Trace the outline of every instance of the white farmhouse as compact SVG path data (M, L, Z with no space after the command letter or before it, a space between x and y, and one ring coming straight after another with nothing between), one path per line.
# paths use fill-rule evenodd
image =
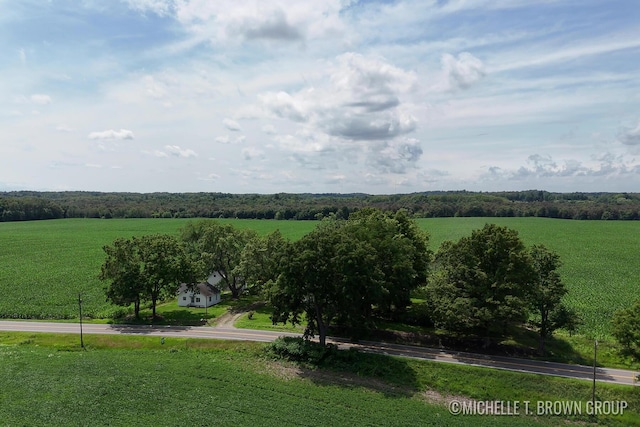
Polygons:
M219 303L221 299L221 293L219 288L215 286L221 279L218 274L214 273L209 278L207 282L197 284L193 290L190 290L188 285L185 283L181 284L178 293L178 306L189 307L195 307L206 308Z

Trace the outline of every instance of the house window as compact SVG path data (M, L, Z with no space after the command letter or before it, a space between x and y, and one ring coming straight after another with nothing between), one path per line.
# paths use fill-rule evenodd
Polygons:
M211 296L209 296L209 301L211 301Z
M200 302L200 298L198 296L196 299L196 302Z
M187 297L186 299L186 296L183 296L183 301L186 301Z

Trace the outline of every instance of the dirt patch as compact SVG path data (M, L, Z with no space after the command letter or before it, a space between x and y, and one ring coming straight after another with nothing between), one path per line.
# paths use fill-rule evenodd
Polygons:
M234 312L228 311L217 318L214 327L223 328L234 328L234 322L240 318L245 312Z
M417 397L421 400L427 403L431 404L447 406L453 401L468 403L474 402L473 400L467 397L462 396L446 395L434 390L427 390L417 394Z
M275 361L266 361L262 367L261 365L261 370L265 373L269 374L277 378L289 381L300 377L302 370L298 367L294 365L287 364Z

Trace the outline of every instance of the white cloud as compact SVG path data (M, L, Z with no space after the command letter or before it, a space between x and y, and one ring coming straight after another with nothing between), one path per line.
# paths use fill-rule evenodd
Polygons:
M166 152L171 156L184 158L197 157L198 155L196 152L190 149L184 149L179 146L173 145L167 145L165 148Z
M232 131L241 131L242 129L238 122L228 118L225 118L223 121L224 126L229 130Z
M260 39L290 41L295 41L303 38L302 29L294 26L288 22L288 18L282 9L273 9L268 11L259 19L251 18L246 20L239 31L246 39Z
M232 138L228 135L223 135L215 138L215 142L219 143L220 144L237 144L242 143L244 142L246 138L244 135L240 135Z
M30 98L31 102L38 105L46 105L51 104L52 100L52 99L49 95L43 94L34 94L30 96Z
M216 181L220 179L220 175L214 173L210 173L203 177L198 178L199 180L204 181Z
M442 68L448 83L449 89L464 89L468 88L484 77L485 73L484 66L481 60L467 52L461 52L457 58L450 54L444 54L441 59Z
M261 127L262 132L268 135L273 135L277 133L276 127L270 124L267 124Z
M282 42L301 41L309 37L319 37L329 34L339 33L343 27L340 16L342 5L341 0L329 0L321 2L291 2L283 0L275 0L257 3L251 0L230 0L222 1L185 0L175 3L175 15L178 21L188 28L196 40L210 40L215 43L221 43L233 40L240 42L258 40Z
M549 66L550 64L566 62L614 52L629 49L634 49L640 47L640 40L637 33L627 34L616 34L615 37L608 35L606 39L588 40L575 44L572 43L570 47L564 47L558 48L557 46L549 47L541 52L529 51L522 55L522 50L518 49L519 52L511 58L503 58L493 66L488 68L492 72L500 72L524 68L533 67Z
M346 140L379 140L390 139L413 131L416 127L416 119L410 114L400 108L401 102L400 97L414 88L417 81L415 73L406 71L391 65L382 59L350 53L337 56L335 64L331 66L318 87L308 88L293 94L282 92L262 94L259 98L264 108L276 116L300 123L307 123L318 131Z
M247 147L242 150L242 154L245 160L250 160L258 158L259 159L264 159L265 157L265 153L261 150L255 147Z
M27 58L25 50L23 48L19 48L18 51L19 58L22 65L26 65L27 61Z
M529 180L533 178L540 179L557 179L581 177L600 177L604 178L621 177L640 174L640 163L634 159L625 159L624 156L611 153L606 153L599 156L595 156L589 161L574 159L565 159L559 163L548 155L543 156L538 154L530 155L527 160L526 165L514 170L500 167L492 167L488 168L490 175L511 180Z
M407 139L397 140L382 143L379 147L370 151L368 155L368 160L374 167L383 172L388 173L402 174L406 173L409 168L415 168L417 162L423 153L419 140L412 138Z
M120 129L119 131L114 130L110 130L91 132L88 136L89 139L98 140L130 140L134 139L134 135L132 131L124 129Z
M175 10L176 4L177 2L173 0L125 0L129 7L133 9L142 13L151 12L156 14L160 16L165 16L169 14Z
M622 130L619 134L618 139L622 144L629 145L633 146L640 145L640 121L635 128L626 128Z

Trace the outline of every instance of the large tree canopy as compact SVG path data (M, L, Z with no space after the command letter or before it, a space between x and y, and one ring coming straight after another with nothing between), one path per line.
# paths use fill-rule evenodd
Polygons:
M105 290L108 301L120 306L125 306L134 305L134 309L135 317L138 318L140 309L141 302L144 298L144 290L142 285L140 260L138 254L137 246L133 239L128 239L120 238L114 241L112 245L102 247L106 254L106 259L101 268L101 272L99 276L100 280L111 280Z
M105 246L104 250L107 256L101 270L100 279L111 281L106 290L107 299L118 305L127 306L133 303L136 317L139 317L140 303L144 301L151 302L152 306L153 317L156 317L156 306L158 301L166 297L173 296L181 282L193 283L195 277L193 266L189 260L183 246L175 237L167 235L149 235L128 239L117 239L112 246Z
M394 317L398 314L403 312L410 303L411 292L421 286L426 284L428 270L432 255L428 247L428 235L418 227L416 223L408 217L406 211L401 210L393 215L384 213L374 209L364 209L350 216L346 226L348 232L360 240L365 241L373 247L377 265L383 273L383 279L379 297L374 302L379 313L386 317Z
M433 313L433 317L437 326L453 332L478 334L487 337L498 334L503 334L511 324L527 321L529 303L527 299L531 283L532 271L527 252L516 231L493 224L487 224L481 229L473 231L471 237L464 237L457 242L444 242L436 256L435 268L427 288L427 293Z
M224 224L211 220L205 220L195 223L189 223L183 231L182 238L189 246L191 253L200 258L204 271L200 273L205 276L214 272L218 273L222 279L222 285L229 289L234 299L239 297L246 284L246 278L243 274L241 265L243 252L248 243L258 238L257 234L254 230L238 229L229 224Z
M257 236L246 243L240 255L240 261L237 268L238 274L244 278L248 290L254 294L259 292L273 284L278 278L286 252L288 246L290 242L284 238L278 229L264 236Z
M612 320L612 334L622 346L625 353L632 354L636 359L640 359L640 299L638 299L630 307L616 311Z
M568 292L557 271L561 264L558 254L541 245L535 245L528 249L533 269L532 284L529 296L533 316L532 323L537 327L540 339L539 344L539 352L544 353L546 340L558 329L564 327L568 328L577 323L577 317L574 311L568 308L562 303L562 299Z
M388 314L405 308L410 302L409 297L410 291L425 283L430 254L427 248L427 235L422 232L402 213L394 217L375 210L365 210L347 220L324 220L316 230L291 245L283 261L281 273L275 285L271 288L270 299L274 307L273 321L298 323L303 315L307 321L306 335L319 335L320 342L324 344L328 328L332 325L344 326L356 338L373 325L373 314L375 310Z
M342 223L334 221L325 221L315 230L293 244L289 249L280 275L269 296L274 308L273 323L283 322L300 323L301 316L305 316L307 323L306 336L318 335L321 344L325 345L328 328L337 321L348 326L363 326L371 320L371 301L375 299L380 289L382 274L375 261L374 249L365 242L353 238L347 233Z

